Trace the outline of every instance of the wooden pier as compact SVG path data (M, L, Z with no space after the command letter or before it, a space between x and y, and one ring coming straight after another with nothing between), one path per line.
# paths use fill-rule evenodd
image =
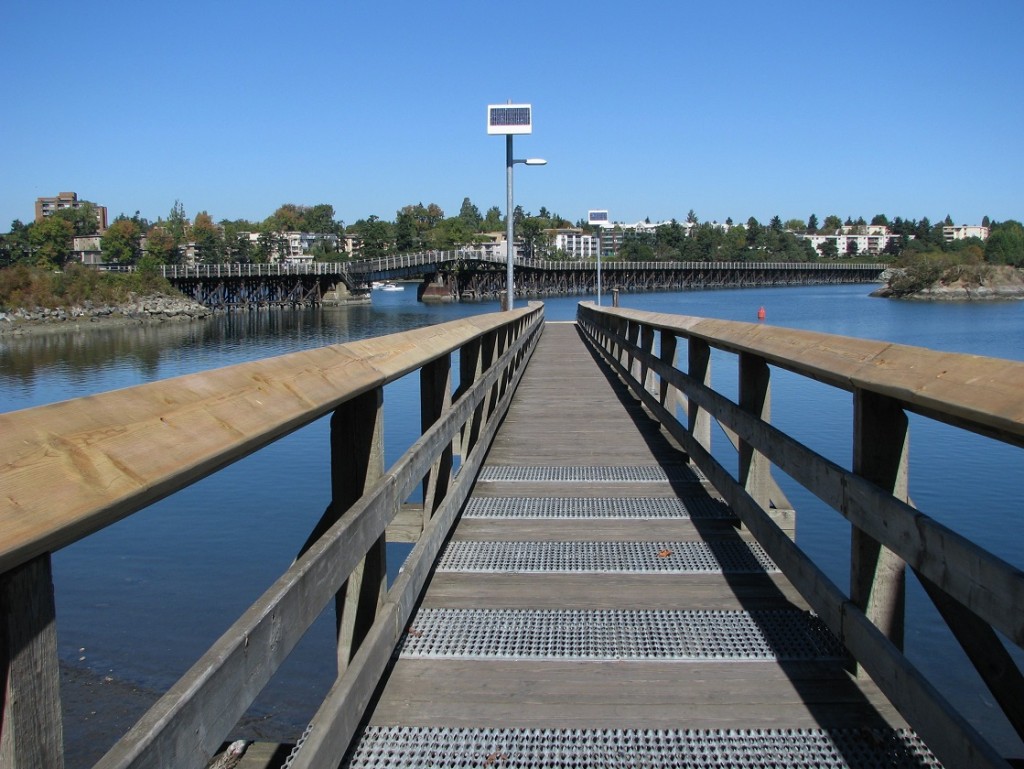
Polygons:
M601 755L623 754L607 765L688 765L659 751L683 755L688 740L721 757L769 743L825 766L843 766L827 750L894 755L915 749L905 723L869 680L850 675L841 648L715 492L631 394L585 344L575 324L548 324L483 468L470 501L442 555L352 760L352 767L376 766L381 755L391 754L396 766L421 766L413 759L433 745L439 766L525 766L524 757L544 750L568 756L566 766L599 766ZM619 730L635 738L628 750L607 737Z
M251 745L238 769L554 767L1001 767L1011 764L903 654L903 592L907 571L915 574L1013 730L1024 738L1024 677L1006 645L1024 646L1024 573L915 508L908 495L909 412L1024 449L1024 364L769 326L580 305L576 323L545 324L541 304L376 338L326 347L0 415L0 670L3 676L0 765L6 769L64 766L51 554L330 413L331 433L321 461L330 469L332 499L298 558L98 763L98 769L203 769L234 734L238 722L326 606L337 611L337 656L323 664L335 681L295 746ZM778 368L851 393L853 459L848 469L824 458L771 424L771 371ZM848 590L836 586L793 538L794 512L774 481L773 470L783 472L849 521L851 578ZM390 469L383 466L384 387L406 376L419 376L422 434ZM735 402L711 386L711 349L738 358ZM393 585L385 585L387 541L415 543ZM709 451L714 421L736 447L734 471Z

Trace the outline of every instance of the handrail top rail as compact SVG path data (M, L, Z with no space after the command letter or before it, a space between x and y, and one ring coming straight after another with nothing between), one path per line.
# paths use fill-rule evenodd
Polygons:
M686 337L699 339L718 349L756 355L779 367L848 391L866 390L892 398L912 411L1017 445L1024 445L1024 402L1020 388L1024 378L1024 362L968 354L938 351L921 347L755 323L614 308L597 307L591 302L583 302L580 309L606 314Z
M534 302L525 308L474 316L404 332L310 349L185 375L32 408L0 414L0 462L4 491L0 498L0 573L82 538L194 482L322 416L353 397L396 380L486 334L543 313L543 305Z

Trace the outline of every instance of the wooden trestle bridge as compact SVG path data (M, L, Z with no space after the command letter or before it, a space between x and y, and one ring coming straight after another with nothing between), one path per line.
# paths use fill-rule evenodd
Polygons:
M1024 685L1003 641L1024 644L1024 573L914 509L907 496L908 411L1020 447L1024 442L1024 364L759 325L580 305L577 322L545 324L541 304L388 336L311 350L0 416L0 600L4 689L0 766L11 769L62 766L62 733L50 554L329 413L333 501L300 557L96 766L103 767L203 767L232 736L238 721L324 607L336 600L338 619L337 679L294 747L251 745L237 766L354 767L1005 767L1009 764L902 654L902 611L904 569L914 570L1018 733L1024 733ZM770 424L771 371L782 368L852 393L854 453L848 469L821 457ZM772 478L772 467L791 476L852 523L852 583L847 591L833 584L792 538L794 515ZM420 377L422 436L390 469L382 465L383 386L407 374ZM711 387L710 350L738 355L739 385L735 403ZM735 476L709 453L712 421L723 426L739 450ZM390 538L416 543L397 580L385 587L385 544ZM424 503L407 502L422 487Z
M495 300L505 294L506 258L464 249L460 251L434 251L344 262L296 264L219 264L163 267L163 275L180 291L206 306L215 308L306 305L344 301L368 295L372 281L420 279L418 298L429 301ZM573 296L599 293L598 289L628 293L646 291L860 283L876 281L888 265L880 263L842 262L757 262L735 261L687 262L647 262L605 261L603 266L590 260L558 261L514 258L515 292L519 297Z

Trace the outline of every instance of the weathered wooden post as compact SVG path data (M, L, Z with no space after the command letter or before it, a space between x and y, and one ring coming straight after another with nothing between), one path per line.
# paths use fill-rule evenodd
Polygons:
M331 456L332 502L328 513L335 521L375 483L384 475L383 423L383 388L376 388L345 403L334 411L331 421ZM339 676L345 670L372 624L386 591L386 539L382 534L336 596Z
M711 348L709 344L702 340L690 337L687 344L688 350L688 373L693 379L707 387L711 387ZM687 408L688 412L688 429L700 446L710 453L711 450L711 420L710 415L706 410L699 407L693 400L689 399Z
M660 334L660 351L659 358L665 365L675 368L676 362L677 338L674 333L662 330ZM679 395L677 390L665 378L661 378L658 396L660 404L674 414Z
M56 633L55 607L50 554L45 553L0 576L0 664L2 707L0 726L0 767L7 769L34 769L38 767L63 767L63 740Z
M747 353L739 353L739 407L766 422L770 422L770 369L766 361L761 357ZM756 502L766 511L770 509L771 480L770 463L766 457L755 450L750 444L740 438L739 445L739 481Z
M481 375L483 370L482 359L482 346L480 338L476 338L466 344L460 349L459 360L459 386L455 396L456 400L460 398L468 391ZM459 455L464 458L470 454L479 437L480 423L485 401L481 401L462 428L459 438Z
M647 363L647 357L641 358L640 369L640 373L638 379L642 388L648 391L653 391L654 387L654 375L651 369ZM653 355L654 347L655 333L654 328L645 324L641 330L641 350L648 355Z
M451 380L451 355L444 355L420 368L421 431L425 432L452 407ZM447 494L451 479L453 463L452 446L450 442L433 464L429 473L423 482L423 523L425 527L438 506Z
M909 429L906 414L897 402L879 394L857 389L854 393L854 426L853 471L905 502L909 501L908 478ZM851 599L898 648L903 648L905 596L905 562L854 525L851 534Z

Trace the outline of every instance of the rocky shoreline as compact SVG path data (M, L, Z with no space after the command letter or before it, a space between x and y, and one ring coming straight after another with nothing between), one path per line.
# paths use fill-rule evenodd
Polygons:
M984 270L963 271L958 270L949 274L929 285L912 291L901 291L893 288L891 277L889 284L871 293L873 297L893 298L914 301L1000 301L1024 299L1024 271L1009 266L992 266Z
M118 305L94 304L87 300L80 305L67 308L20 308L7 312L0 312L0 335L21 335L71 331L92 328L153 323L178 322L189 322L206 318L214 314L213 310L190 299L162 294L156 294L143 297L136 297L126 303Z

